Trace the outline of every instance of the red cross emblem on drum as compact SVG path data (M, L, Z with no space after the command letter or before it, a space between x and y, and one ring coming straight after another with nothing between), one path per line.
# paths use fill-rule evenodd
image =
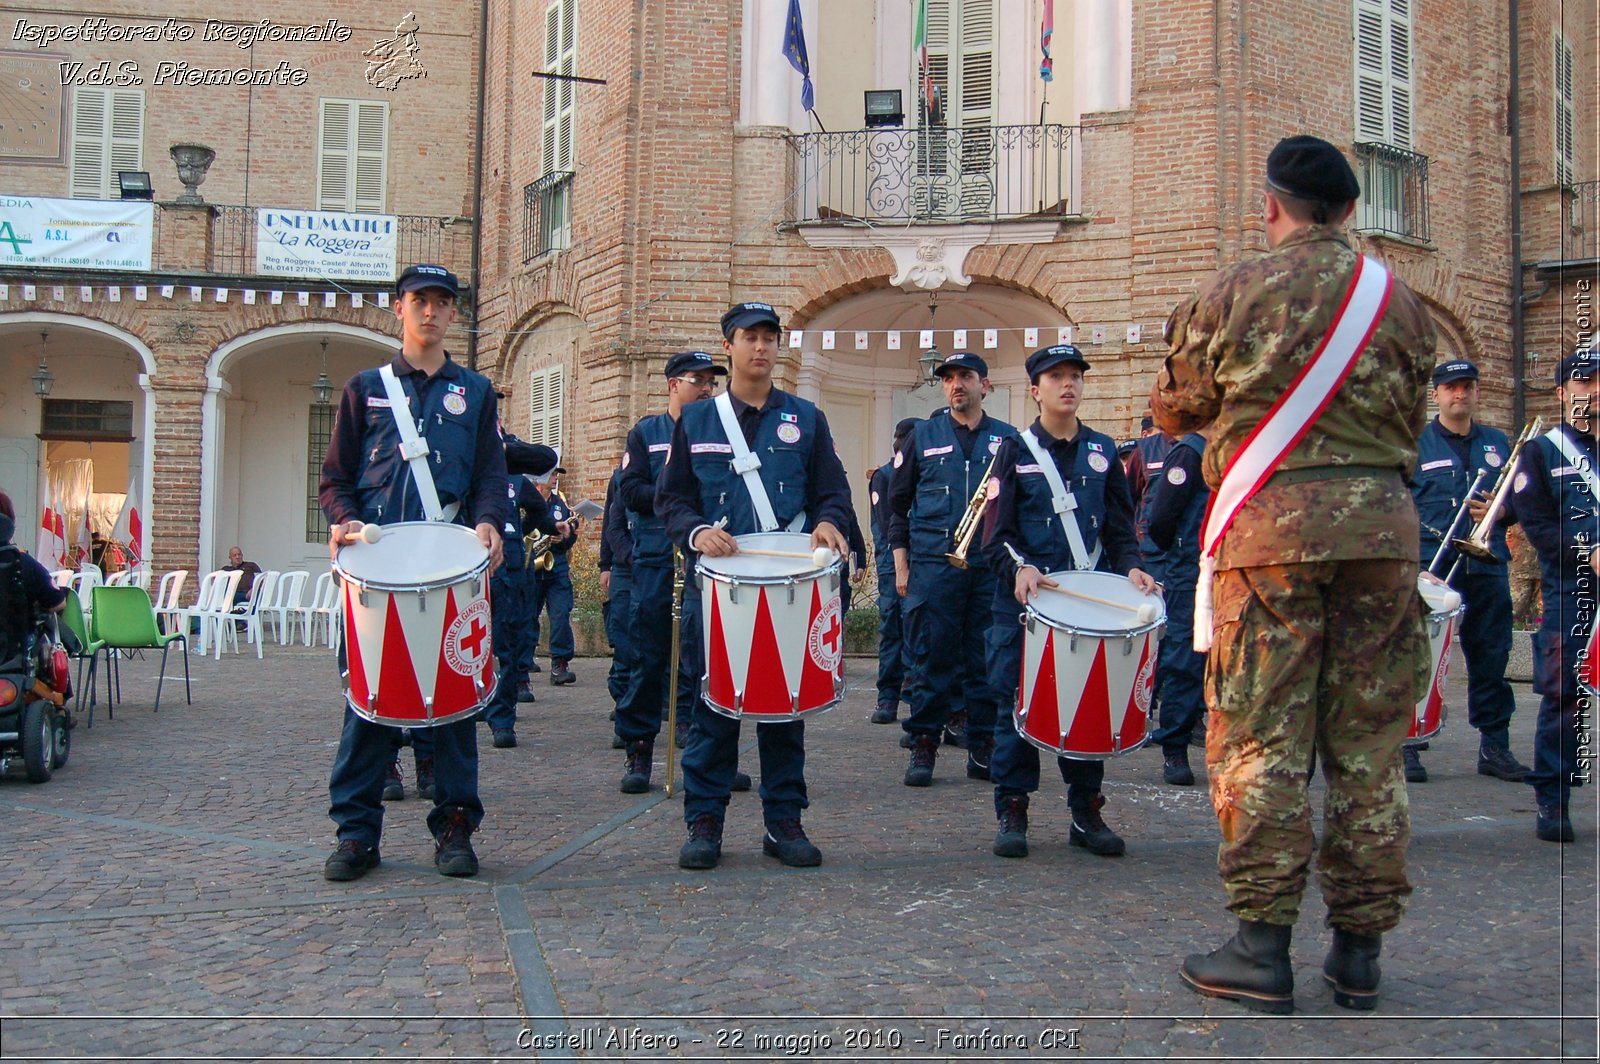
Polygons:
M446 632L443 647L445 661L452 670L463 676L470 676L479 671L490 653L490 610L487 600L479 599L470 603L452 622Z

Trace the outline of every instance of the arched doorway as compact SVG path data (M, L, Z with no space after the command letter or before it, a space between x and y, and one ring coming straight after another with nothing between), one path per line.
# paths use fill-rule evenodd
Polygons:
M328 565L326 524L317 501L321 464L344 383L356 373L392 358L396 348L394 338L354 326L332 322L286 325L243 336L223 345L208 359L202 422L202 464L199 566L208 570L226 562L228 548L237 545L265 570L318 569ZM332 384L328 404L319 403L311 388L324 370Z
M66 512L65 529L69 545L74 543L86 510L93 534L109 538L131 484L135 486L135 505L149 518L155 405L148 380L155 367L153 352L133 334L91 318L51 312L31 311L0 315L0 486L11 496L17 517L16 543L31 551L35 548L41 516L41 497L53 479L68 497L54 499L50 504ZM32 378L43 362L52 378L47 396L37 396ZM148 557L148 520L142 552Z

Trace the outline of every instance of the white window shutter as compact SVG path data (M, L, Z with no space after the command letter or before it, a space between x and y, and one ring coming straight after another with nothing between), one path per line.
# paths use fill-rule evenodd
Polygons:
M531 373L528 383L529 425L527 440L538 443L560 450L563 433L564 377L562 366L553 366Z
M110 94L110 123L108 181L108 196L114 191L120 195L116 182L116 172L142 170L142 140L145 104L143 91L114 90Z
M318 162L317 210L348 210L350 202L351 132L354 106L350 100L322 100L318 145L319 156Z
M1574 141L1573 50L1569 42L1558 31L1554 36L1554 158L1556 183L1568 186L1575 181L1576 173L1575 146Z
M382 213L386 205L387 177L387 133L388 103L380 101L325 99L321 101L321 114L318 139L318 173L317 208L323 210Z
M1415 139L1414 120L1413 21L1411 0L1355 0L1355 141L1366 143L1383 143L1411 151Z
M79 87L74 89L71 126L69 193L73 198L112 198L116 188L115 176L118 171L141 170L144 111L144 94L142 90L128 90Z
M1410 0L1391 0L1391 17L1389 23L1389 91L1391 144L1409 150L1413 147L1413 115L1412 32Z
M382 213L385 207L387 182L386 152L388 106L385 102L363 101L355 104L355 138L352 211Z
M543 79L543 127L541 131L541 164L544 174L573 170L574 139L575 83L569 80ZM570 77L576 76L575 0L553 0L546 9L544 52L544 70Z

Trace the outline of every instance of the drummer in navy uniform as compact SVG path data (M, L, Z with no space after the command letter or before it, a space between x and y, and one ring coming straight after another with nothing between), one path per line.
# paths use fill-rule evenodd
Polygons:
M1483 472L1480 495L1488 496L1511 453L1506 434L1476 421L1479 371L1470 361L1454 360L1436 365L1432 377L1433 397L1440 413L1423 429L1411 491L1421 522L1421 565L1431 564L1474 479ZM1461 565L1450 585L1460 593L1467 608L1460 620L1461 647L1467 668L1468 721L1480 733L1477 772L1510 781L1522 781L1529 771L1510 751L1509 726L1515 707L1513 691L1504 676L1511 648L1513 619L1509 583L1509 552L1503 520L1489 538L1494 561L1460 555ZM1409 745L1402 748L1407 782L1425 782L1427 777L1418 752L1421 747ZM1475 525L1488 509L1483 497L1469 502L1470 525ZM1447 549L1436 572L1445 576L1459 555ZM1471 528L1465 521L1454 535L1466 538Z
M395 311L403 332L400 352L382 368L362 371L347 382L336 414L323 469L319 499L330 524L331 551L358 538L364 524L424 520L428 515L430 486L445 518L472 528L489 555L491 571L502 563L501 529L507 516L507 480L504 451L497 431L497 407L493 386L486 377L458 366L444 350L445 334L456 316L459 287L456 276L438 265L408 267L398 278ZM403 729L370 723L346 706L340 743L330 778L330 815L336 824L339 844L324 864L324 877L331 880L354 880L379 864L384 779ZM435 803L428 817L438 871L449 876L474 876L479 866L469 839L484 815L479 796L475 717L470 716L430 729L434 743ZM408 461L396 417L414 417L421 450ZM413 413L393 409L383 371L391 372Z
M921 788L931 785L941 735L953 715L964 711L967 742L966 776L988 780L999 692L990 684L985 663L994 581L976 556L969 567L956 567L946 557L957 549L956 534L972 500L1003 442L1016 436L1013 426L985 414L982 404L988 385L988 367L976 353L961 351L949 355L936 367L949 406L918 424L903 449L897 451L890 483L891 507L898 518L889 529L898 590L904 595L905 635L913 662L910 691L911 712L903 727L913 741L903 784Z
M628 675L623 696L618 700L615 729L627 753L619 789L624 793L644 793L649 789L655 740L660 731L671 648L671 614L674 574L672 542L657 510L656 487L681 411L687 405L714 395L718 377L728 372L703 351L686 351L671 356L666 363L667 410L643 418L628 432L618 492L631 524L634 573L633 620L636 656ZM679 727L686 728L695 714L693 704L679 701ZM680 632L686 641L698 627L680 619Z
M725 557L738 551L734 536L758 532L775 520L775 528L810 532L811 543L845 555L850 549L844 533L851 505L848 482L824 414L809 402L775 388L771 379L778 353L779 318L770 304L751 302L734 305L720 322L732 373L725 400L702 401L683 408L660 477L655 505L671 541L706 557ZM740 721L707 711L697 716L684 757L685 817L690 833L679 855L680 868L713 868L720 858L724 816L737 763ZM804 720L757 724L765 834L762 851L792 867L820 864L821 851L808 840L800 816L808 804L804 774ZM739 448L760 461L742 473L734 467L733 447L721 416L725 401L743 439Z
M1025 434L1002 441L990 481L982 547L996 577L988 663L990 682L1003 694L1014 694L1021 670L1022 630L1017 621L1019 604L1026 604L1040 589L1059 586L1045 574L1058 570L1083 569L1124 574L1141 593L1155 593L1157 583L1142 569L1126 476L1116 455L1117 441L1083 424L1077 417L1089 364L1074 345L1056 345L1036 351L1025 364L1039 416ZM998 715L992 772L999 829L992 851L1002 857L1026 857L1029 795L1039 787L1040 751L1018 734L1011 712ZM1102 856L1123 855L1126 843L1102 819L1104 761L1057 757L1072 816L1068 842ZM1065 509L1057 513L1043 461L1050 461L1068 494ZM1030 434L1037 445L1036 452L1025 439Z

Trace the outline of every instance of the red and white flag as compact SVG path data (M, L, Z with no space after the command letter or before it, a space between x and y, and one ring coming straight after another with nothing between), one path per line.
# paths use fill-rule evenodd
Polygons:
M66 549L64 534L64 520L56 508L47 479L40 492L41 520L34 556L40 563L53 570L61 567Z
M112 533L111 538L121 544L125 552L127 567L132 568L140 564L143 558L143 535L142 520L137 506L138 492L137 477L130 480L125 501Z
M93 483L91 479L86 483L80 518L75 527L75 537L80 566L85 562L91 562L92 533L90 525Z

